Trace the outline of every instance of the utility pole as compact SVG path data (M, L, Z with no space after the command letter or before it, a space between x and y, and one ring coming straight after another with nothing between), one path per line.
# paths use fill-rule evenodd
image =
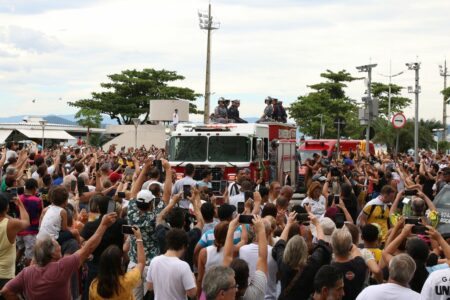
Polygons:
M443 98L443 130L442 141L446 141L447 139L447 116L446 112L447 110L447 105L445 95ZM450 76L450 73L448 73L446 62L446 59L444 62L444 67L442 67L442 65L438 66L440 67L440 76L444 77L444 91L447 87L447 77Z
M418 117L419 109L419 94L421 90L419 83L419 76L420 64L419 62L415 62L413 63L406 63L406 67L407 66L409 70L414 70L415 72L415 88L413 89L412 87L408 87L408 92L410 93L414 93L415 95L415 113L414 134L414 145L415 159L415 163L419 163L418 154L419 124L418 120L419 116Z
M365 65L356 67L359 72L367 72L368 74L368 81L367 86L368 84L367 92L366 109L369 111L367 123L366 138L366 146L365 153L367 158L369 156L370 132L371 121L373 117L372 100L371 89L372 73L372 69L376 67L378 65L376 64L368 64L370 65Z
M388 112L387 117L389 121L391 117L391 92L392 78L395 77L396 77L404 73L404 71L394 74L392 74L392 65L390 60L390 62L389 75L379 74L380 75L384 77L388 77L389 79L388 98Z
M206 68L205 89L205 93L204 97L205 101L204 108L204 124L208 123L209 119L210 105L210 95L211 97L210 88L210 67L211 61L210 57L211 47L211 31L220 28L220 23L213 23L213 18L211 15L211 3L209 3L208 10L208 15L198 12L200 24L200 29L207 30L207 51Z

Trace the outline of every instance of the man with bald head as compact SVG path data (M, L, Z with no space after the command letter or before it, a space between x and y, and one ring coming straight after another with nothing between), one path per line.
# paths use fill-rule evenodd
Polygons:
M249 271L249 276L253 277L256 271L256 267L258 258L258 249L259 249L257 237L256 235L256 239L250 244L243 246L239 249L239 258L243 259L248 263ZM272 255L267 255L268 270L268 274L266 290L265 295L265 299L277 299L276 284L276 276L278 269L276 261L273 259ZM272 228L270 219L271 215L262 219L264 223L266 233L266 237L269 242L272 237ZM268 245L268 254L272 253L272 246Z

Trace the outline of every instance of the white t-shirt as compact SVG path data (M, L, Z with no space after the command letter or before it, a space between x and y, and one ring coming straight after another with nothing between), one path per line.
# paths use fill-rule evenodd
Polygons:
M424 284L422 289L421 294L422 299L433 300L437 299L441 300L445 300L450 299L450 269L445 269L441 270L438 270L431 273L428 277Z
M325 213L325 208L326 200L324 196L322 195L321 194L318 201L316 201L309 197L307 197L302 201L301 205L304 206L305 204L309 204L311 211L317 218L321 218Z
M421 299L418 293L408 288L392 283L384 283L386 284L374 285L370 286L366 288L358 295L357 300L381 300L379 299L388 300L417 300Z
M240 194L233 196L232 195L229 199L229 204L231 205L235 205L233 206L237 207L237 203L241 202L245 203L245 197L244 193L240 193Z
M240 191L241 187L238 183L234 182L233 182L229 184L228 189L228 193L230 197L233 196L240 194Z
M278 298L277 291L277 283L276 283L278 267L276 262L272 256L272 246L268 245L268 257L267 255L268 271L267 286L265 292L265 300L271 299L275 300ZM239 250L239 258L244 260L248 263L250 280L253 279L256 271L256 266L258 258L258 252L259 248L258 244L253 243L243 246Z
M175 299L186 300L186 291L196 287L194 277L188 264L176 257L172 257L161 255L152 259L147 274L146 281L153 283L153 288L155 295L155 300Z

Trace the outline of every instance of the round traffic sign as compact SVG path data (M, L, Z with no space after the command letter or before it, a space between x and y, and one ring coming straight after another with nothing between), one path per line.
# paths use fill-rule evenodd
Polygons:
M406 118L403 113L396 113L393 117L391 122L392 122L394 128L399 129L405 126L406 122Z

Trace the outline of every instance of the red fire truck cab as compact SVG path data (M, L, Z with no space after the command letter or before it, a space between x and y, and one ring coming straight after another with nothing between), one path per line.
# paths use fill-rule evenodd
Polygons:
M170 164L176 170L178 179L184 175L184 166L189 163L195 166L194 180L201 180L201 174L204 169L208 168L212 170L213 178L212 185L214 190L219 190L220 180L235 181L238 168L249 168L251 172L251 179L255 180L262 177L268 183L270 174L269 154L272 141L277 141L278 145L276 153L277 157L277 180L284 184L288 182L294 185L296 181L296 126L280 123L240 124L196 124L184 123L178 125L175 131L171 132L167 149Z
M307 140L302 143L299 148L299 152L301 164L299 167L298 183L300 190L305 191L304 180L305 180L306 168L304 165L307 159L312 159L314 153L321 155L322 150L327 150L328 158L334 157L337 153L337 139L313 139L311 140ZM366 140L340 140L339 146L341 154L346 154L350 152L351 149L355 153L357 146L359 146L360 150L364 152L366 147ZM369 153L373 155L375 154L374 144L370 141L369 148Z

